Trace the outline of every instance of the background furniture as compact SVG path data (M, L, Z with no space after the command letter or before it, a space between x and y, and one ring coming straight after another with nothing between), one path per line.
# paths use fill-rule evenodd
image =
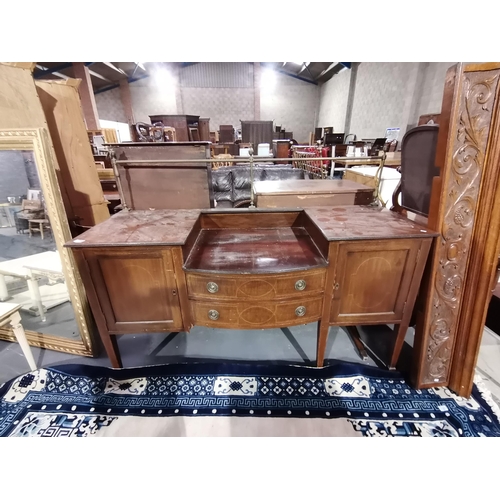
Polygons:
M173 127L176 132L176 137L177 141L182 142L192 141L191 135L189 129L194 128L198 130L200 116L192 115L150 115L149 117L152 124L161 123L165 126Z
M80 79L70 78L66 80L35 80L36 88L52 140L58 167L56 171L58 177L59 185L68 220L86 226L92 226L109 218L107 203L103 195L98 176L95 169L92 151L89 145L87 132L82 110L82 105L79 94Z
M251 197L251 183L250 168L248 164L236 164L228 167L222 167L212 172L214 196L219 208L227 207L229 208L249 205ZM256 164L253 169L254 181L271 180L300 179L305 179L304 172L289 165L276 166L272 165Z
M241 121L242 133L242 142L247 143L253 143L254 152L256 155L258 144L263 143L272 144L273 138L273 121Z
M174 163L160 163L164 160L177 160L210 159L210 142L177 142L175 143L122 143L109 145L110 152L117 174L117 183L123 208L140 210L154 208L209 208L214 206L214 200L212 180L212 169L210 163Z
M400 211L405 210L427 217L429 212L431 194L433 179L439 175L439 170L436 166L436 152L439 130L439 126L425 125L408 130L402 139L401 158L401 177L400 182L394 192L392 204L394 210Z
M36 370L37 368L31 349L28 343L24 329L21 323L21 318L19 311L22 305L9 303L0 303L0 327L9 324L12 328L14 334L28 363L31 370Z
M22 208L22 204L12 203L0 203L0 227L14 227L16 223L15 218L15 213L20 211Z
M43 241L44 237L44 230L50 230L50 223L48 219L46 218L42 218L44 219L29 219L28 221L28 225L29 237L31 237L33 232L39 232Z
M235 133L233 125L220 125L219 128L219 143L234 143L235 139Z
M380 171L380 167L369 167L356 167L350 168L344 172L344 179L353 181L360 184L371 187L375 189L376 196L381 203L387 208L391 208L393 202L393 195L396 190L401 178L401 174L395 169L384 166Z
M439 124L440 116L440 114L426 114L420 116L418 122L417 126Z
M210 134L210 119L208 118L199 118L199 127L198 125L199 131L200 141L211 141Z
M132 126L133 132L133 142L177 142L177 134L175 128L171 126L165 126L160 123L160 124L153 125L141 122L139 122ZM114 141L115 144L118 141Z
M254 182L254 198L256 206L260 208L303 207L347 205L367 205L373 202L374 187L370 187L347 180L298 180L288 180L272 181L268 180Z
M272 145L273 156L276 158L288 158L290 155L290 148L291 144L289 140L281 139L279 140L273 140ZM286 164L290 163L286 160L279 161L275 161L274 164Z
M29 219L36 219L45 218L45 211L41 200L22 200L21 210L14 213L14 217L16 229L16 233L22 233L27 230L29 231Z
M381 209L357 206L273 211L266 210L234 211L165 210L121 212L66 245L73 249L105 348L114 367L122 366L115 335L143 332L189 331L193 325L238 329L275 328L319 321L316 366L323 366L329 325L395 324L395 344L387 364L392 369L396 364L411 314L431 243L436 235L396 213Z

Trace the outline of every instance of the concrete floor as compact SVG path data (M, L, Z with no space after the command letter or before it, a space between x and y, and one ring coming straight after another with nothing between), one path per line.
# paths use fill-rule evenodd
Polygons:
M316 341L317 323L283 329L255 330L229 330L194 327L189 334L183 332L170 334L134 334L119 336L118 341L124 367L131 367L184 362L207 362L212 361L275 364L301 364L314 365L316 354ZM0 384L28 371L29 368L18 344L0 341ZM111 366L105 352L94 358L81 357L32 347L32 351L38 367L43 367L74 363L103 366ZM362 361L344 330L331 327L327 349L327 359L336 359L376 366L375 360Z

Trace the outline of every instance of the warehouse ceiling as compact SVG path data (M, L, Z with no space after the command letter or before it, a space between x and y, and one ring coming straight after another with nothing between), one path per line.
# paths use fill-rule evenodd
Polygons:
M88 66L95 94L118 87L120 80L128 80L130 83L150 76L152 70L157 67L159 63L123 62L90 62L84 64ZM271 63L261 63L263 67L270 68L290 76L315 85L326 81L339 72L346 69L350 69L352 63L328 62L287 62ZM74 77L72 63L49 62L36 63L36 68L33 76L38 79L64 79ZM169 63L167 64L184 67L198 63Z

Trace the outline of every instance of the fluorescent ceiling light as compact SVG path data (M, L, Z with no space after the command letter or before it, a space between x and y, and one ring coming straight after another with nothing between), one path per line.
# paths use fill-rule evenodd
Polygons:
M276 72L271 69L264 69L261 74L261 88L269 89L274 87L276 83Z

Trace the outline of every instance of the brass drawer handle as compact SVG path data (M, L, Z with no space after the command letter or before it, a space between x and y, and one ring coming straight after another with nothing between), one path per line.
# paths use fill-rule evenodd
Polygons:
M304 306L298 306L295 310L295 312L296 316L301 317L305 315L306 313L306 307Z
M339 289L339 284L337 281L334 286L334 289L337 290Z
M206 286L208 292L211 293L217 293L219 289L218 285L214 282L208 282Z
M209 309L208 314L209 319L214 320L220 319L219 318L219 312L216 310L210 310Z
M302 280L297 280L295 284L295 289L299 291L303 291L306 287L306 281L301 279Z

